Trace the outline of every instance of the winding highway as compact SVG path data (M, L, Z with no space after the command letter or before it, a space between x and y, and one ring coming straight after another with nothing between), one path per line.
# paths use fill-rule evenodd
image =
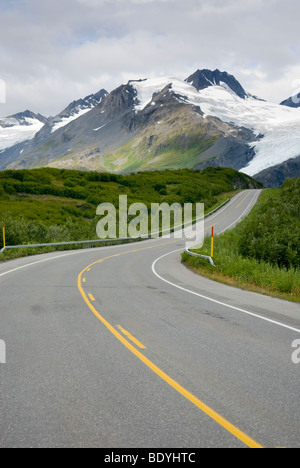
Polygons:
M186 240L161 238L133 244L95 249L54 253L0 263L0 339L6 343L6 364L0 364L0 447L79 447L130 448L274 447L300 447L299 406L300 365L292 361L292 343L300 337L300 305L216 283L195 274L180 263ZM259 195L259 191L249 190L240 193L218 212L206 219L205 230L214 225L216 234L232 227L250 212Z

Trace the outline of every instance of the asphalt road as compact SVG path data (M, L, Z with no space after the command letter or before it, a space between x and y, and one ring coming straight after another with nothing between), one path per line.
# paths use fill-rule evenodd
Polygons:
M299 365L292 363L293 341L300 338L300 305L214 283L193 273L180 263L185 240L158 239L135 244L72 252L56 253L16 260L0 265L0 339L6 343L6 364L0 364L0 447L202 448L207 447L300 447ZM217 233L231 227L250 211L260 192L250 190L240 194L221 210L206 220L205 229L214 224Z

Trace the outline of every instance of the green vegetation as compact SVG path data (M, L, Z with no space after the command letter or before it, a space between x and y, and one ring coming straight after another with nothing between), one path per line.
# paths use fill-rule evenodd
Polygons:
M101 203L111 203L118 207L120 194L127 195L129 205L136 202L145 203L150 210L151 203L189 203L204 202L207 212L222 203L229 193L256 185L252 179L231 169L209 168L203 171L182 170L157 172L147 172L125 176L105 173L75 171L44 168L40 169L9 171L0 172L0 221L6 223L6 245L23 245L27 244L91 240L96 238L96 225L100 218L96 216L96 208ZM17 253L9 252L5 254L10 258ZM0 240L3 246L2 232L1 228Z
M147 144L143 140L143 144L137 145L135 141L129 143L113 154L104 156L105 166L113 171L117 170L121 172L126 172L146 170L154 168L159 171L168 169L175 170L186 168L191 169L198 164L200 155L213 145L217 141L218 137L211 137L199 142L190 141L186 148L182 144L178 143L176 137L172 141L168 140L160 149L147 148ZM144 154L142 158L138 155Z
M225 283L295 301L300 302L300 178L286 181L281 189L275 190L264 190L258 203L247 218L233 230L215 238L215 268L198 258L193 258L184 253L183 261L188 265L202 274ZM210 255L210 239L207 238L204 246L201 250L202 254Z
M190 107L184 107L168 113L158 121L154 115L150 117L146 128L140 131L136 137L129 142L112 153L106 153L103 158L103 166L112 172L125 173L134 171L151 170L176 170L185 168L190 169L197 167L202 160L203 153L215 144L222 135L216 129L213 132L208 122L202 119Z

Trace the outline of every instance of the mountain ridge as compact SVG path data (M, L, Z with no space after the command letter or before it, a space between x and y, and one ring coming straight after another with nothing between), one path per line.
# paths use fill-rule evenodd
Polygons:
M28 119L38 120L43 123L47 123L48 119L48 118L40 114L36 114L33 112L29 110L25 110L25 111L17 113L8 117L0 118L0 126L5 127L9 127L13 126L17 123L28 126L29 124L27 120Z
M29 139L7 148L0 148L0 170L48 166L52 167L115 172L125 172L157 169L198 168L213 166L233 167L252 176L300 155L299 138L300 113L295 109L269 103L247 92L234 76L217 69L213 71L205 69L197 71L184 80L173 77L160 77L128 81L109 93L103 89L94 95L74 101L55 117L45 118L44 125Z

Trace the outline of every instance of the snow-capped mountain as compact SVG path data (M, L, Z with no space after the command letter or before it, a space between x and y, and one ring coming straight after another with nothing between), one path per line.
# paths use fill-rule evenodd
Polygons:
M31 167L31 163L24 162L24 157L31 152L35 150L36 146L39 148L47 148L48 140L56 137L56 133L88 112L101 103L108 93L103 89L98 92L81 99L74 101L55 117L46 118L40 115L36 115L29 111L21 114L17 114L11 117L3 118L0 122L0 171L9 168L22 167L24 168ZM40 153L41 159L37 158L37 166L46 164L44 155ZM2 123L3 131L1 128Z
M203 70L198 70L186 80L189 83L193 86L199 91L203 90L209 87L222 86L227 85L228 88L238 96L243 99L252 95L248 94L234 76L230 75L226 72L222 72L218 70L213 71L205 69Z
M300 155L300 112L296 109L270 103L247 96L244 100L221 84L220 86L209 87L199 92L201 102L200 106L205 115L214 116L225 122L232 124L238 127L246 127L254 132L256 140L253 144L255 155L252 161L245 167L240 169L247 174L253 176L263 170Z
M49 118L32 139L9 149L0 156L0 169L33 167L48 165L53 167L121 172L174 168L203 168L209 166L229 166L254 176L275 166L284 167L287 174L289 162L300 156L300 109L269 103L248 93L232 75L218 70L198 70L184 81L175 77L160 77L130 81L109 93L103 90L96 94L72 103L55 118Z
M59 114L56 117L52 119L51 124L52 128L51 133L53 133L60 128L64 127L70 123L83 115L88 112L96 106L100 104L101 102L108 94L106 90L102 89L98 93L90 95L82 99L77 100L73 102Z
M35 114L28 110L24 112L0 119L0 152L11 148L23 142L32 140L39 131L43 129L47 134L56 132L59 129L64 127L81 116L88 112L100 103L108 94L105 90L100 90L98 93L90 95L82 99L77 100L73 102L66 108L56 116L47 118L39 114Z
M171 83L169 90L173 90L181 101L199 107L204 114L204 118L211 116L216 117L222 121L239 128L245 127L253 132L255 136L255 140L252 144L255 154L252 160L240 170L252 176L263 170L282 163L286 160L300 156L300 111L266 102L246 93L239 83L232 76L218 71L212 72L206 70L198 71L184 82L175 78L155 79L142 81L138 83L131 82L137 93L137 99L139 103L135 109L141 110L152 101L152 95Z
M10 116L5 118L0 119L0 151L2 151L13 146L17 144L33 138L38 131L42 128L47 121L47 119L39 114L35 114L27 110L27 111Z

